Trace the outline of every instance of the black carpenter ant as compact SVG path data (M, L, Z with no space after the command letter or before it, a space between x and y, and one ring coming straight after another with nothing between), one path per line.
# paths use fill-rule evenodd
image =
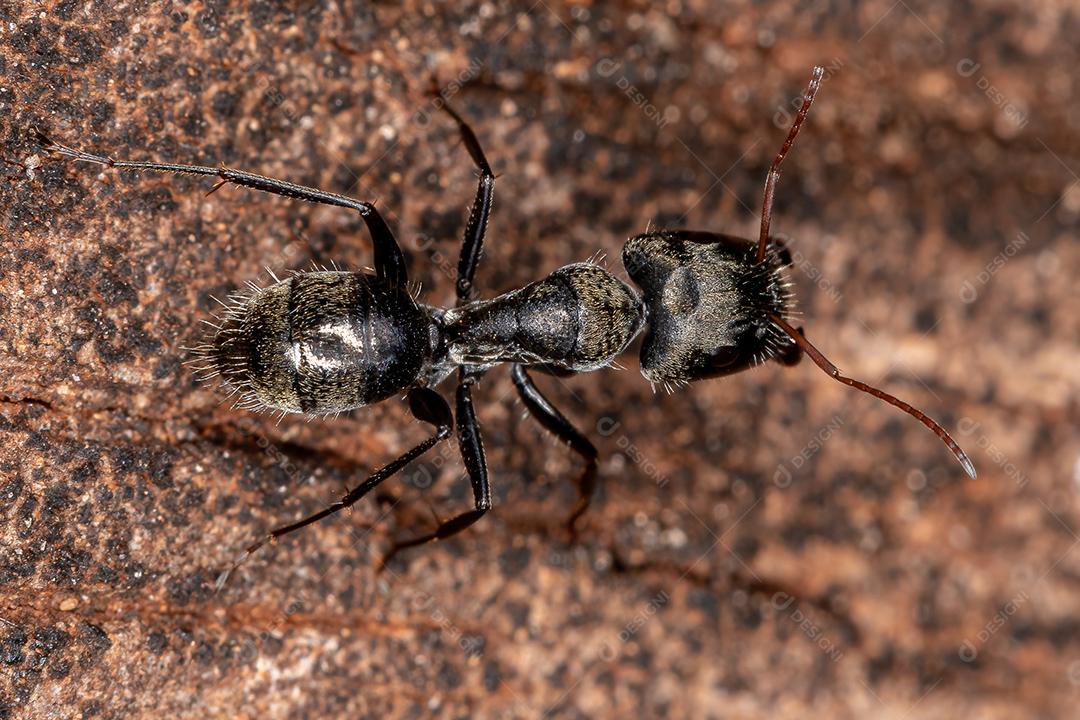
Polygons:
M404 256L386 222L371 203L246 172L205 166L117 160L80 151L43 139L44 147L64 157L119 168L215 176L221 179L210 192L227 183L357 211L367 225L374 244L374 272L312 271L233 297L212 338L196 349L207 377L218 375L242 396L241 407L313 414L338 413L406 393L412 415L436 428L433 434L344 494L339 501L302 520L274 530L246 549L245 558L264 544L348 507L441 441L456 433L474 496L474 508L439 524L435 531L394 544L386 559L401 549L452 536L478 521L492 506L491 488L471 393L482 374L501 363L512 363L512 379L525 405L542 426L568 444L586 463L577 480L578 500L568 520L571 531L594 493L597 449L539 392L529 375L530 369L563 376L609 367L647 324L641 352L641 372L651 383L672 386L735 373L770 360L793 366L804 353L834 379L892 404L919 420L943 440L973 479L976 471L967 456L938 422L894 396L841 374L790 322L792 298L783 268L792 263L786 249L768 235L773 198L783 159L792 146L821 83L823 68L815 67L798 114L767 175L758 241L703 231L655 230L630 238L623 248L623 263L642 295L594 263L577 263L560 268L544 278L490 300L469 300L492 203L495 177L471 127L440 98L439 105L455 120L465 147L479 171L479 182L465 231L458 270L456 307L445 309L417 303L408 289ZM457 371L455 412L433 388Z

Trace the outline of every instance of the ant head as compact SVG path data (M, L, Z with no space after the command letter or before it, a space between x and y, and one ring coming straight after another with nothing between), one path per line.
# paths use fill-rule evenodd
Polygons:
M651 232L631 238L623 248L623 261L631 278L642 288L650 326L641 350L641 371L650 382L673 385L731 374L773 358L789 364L800 355L792 340L770 319L770 315L788 317L792 300L783 271L782 253L770 251L762 262L756 261L756 243L727 235L681 230Z
M643 289L649 327L641 352L642 372L648 380L670 386L737 372L772 358L786 365L796 364L804 353L832 379L883 400L915 418L939 436L973 479L977 475L969 458L942 426L918 409L876 387L845 376L789 321L791 298L783 270L791 261L789 252L769 234L773 199L783 160L794 143L822 81L824 68L815 67L794 122L766 177L759 236L756 242L713 233L688 231L656 231L631 238L624 247L623 261L632 279Z
M773 320L789 316L791 299L782 269L791 260L784 248L770 242L769 228L774 194L782 161L791 148L823 79L823 68L815 66L801 106L786 139L771 166L766 181L758 242L713 233L686 231L658 231L631 238L624 248L623 261L632 279L643 289L651 327L642 347L642 372L649 381L676 384L734 373L774 357L786 364L795 364L801 355L798 341Z

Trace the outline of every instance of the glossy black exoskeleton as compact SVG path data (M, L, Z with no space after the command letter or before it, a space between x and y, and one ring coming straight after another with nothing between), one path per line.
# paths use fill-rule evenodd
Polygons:
M430 318L406 291L369 274L351 272L323 271L298 274L244 297L233 297L211 342L197 349L214 369L255 408L275 408L283 411L325 414L341 412L385 400L413 384L430 362L434 348Z
M640 370L650 382L669 387L738 372L772 359L793 366L804 353L836 380L876 396L918 418L947 444L971 477L976 475L970 460L941 426L902 400L841 374L790 322L792 298L783 268L791 262L787 251L769 235L773 197L781 163L794 142L820 84L823 69L815 68L800 110L766 180L759 238L755 241L702 231L658 230L633 237L624 246L623 263L641 295L602 267L588 263L571 264L521 288L489 300L470 299L491 205L495 177L471 127L440 98L439 105L452 117L480 176L459 259L456 307L445 309L419 303L408 291L404 258L392 232L373 205L343 196L229 168L118 160L74 150L42 138L44 147L62 156L112 167L215 176L228 183L357 211L368 227L374 244L374 272L318 271L303 273L233 298L209 342L196 349L208 378L219 374L241 397L241 406L318 414L336 413L371 404L405 393L413 416L435 427L434 434L364 480L334 504L298 522L276 529L246 550L248 555L264 543L346 508L442 440L456 434L474 494L474 508L440 524L434 531L394 545L391 552L455 534L477 521L491 506L491 491L471 392L478 379L496 364L511 363L513 381L525 405L539 423L571 446L586 463L576 480L579 496L568 522L572 531L595 488L597 449L535 388L528 369L561 375L594 371L611 365L645 327ZM456 371L458 377L454 410L432 389Z

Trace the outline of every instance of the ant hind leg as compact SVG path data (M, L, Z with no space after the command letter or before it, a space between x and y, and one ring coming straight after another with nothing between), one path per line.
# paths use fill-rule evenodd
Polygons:
M283 536L290 534L353 505L370 492L437 444L450 436L453 419L449 406L436 392L425 388L414 388L408 395L410 410L414 417L437 428L435 433L368 477L354 489L345 492L340 500L301 520L288 525L276 528L249 546L238 560L217 579L216 587L220 589L234 570L246 559L268 542L272 542Z
M461 367L459 371L459 382L456 393L456 428L462 458L471 483L474 496L474 509L462 513L440 523L434 531L411 539L395 542L379 564L382 571L397 553L405 549L448 538L468 528L480 519L492 507L491 492L482 440L472 398L472 389L483 372Z
M566 523L572 538L576 539L576 523L587 510L595 490L598 461L598 453L593 443L574 427L566 417L540 393L523 365L515 364L512 369L512 379L523 402L537 422L565 443L585 461L585 467L575 479L578 492L578 499Z

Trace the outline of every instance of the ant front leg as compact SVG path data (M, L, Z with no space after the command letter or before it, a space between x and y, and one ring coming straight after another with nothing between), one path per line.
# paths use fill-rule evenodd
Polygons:
M390 228L372 203L356 200L342 195L252 173L228 168L146 161L119 160L74 149L56 142L38 131L37 139L44 149L66 158L119 169L144 170L180 174L212 176L220 179L207 194L211 194L225 184L229 183L281 196L354 210L359 213L366 225L372 238L374 249L374 263L377 276L398 287L406 287L407 274L404 256Z
M434 434L371 475L351 491L347 491L340 500L297 522L277 528L248 547L245 552L233 566L219 577L216 584L220 590L230 574L248 557L266 544L325 518L353 505L383 482L394 475L441 441L450 437L453 420L450 408L444 399L432 390L424 388L415 388L408 393L410 411L414 417L437 428Z
M575 481L579 496L574 508L566 522L570 535L576 538L576 522L587 510L595 490L598 459L598 453L594 445L563 416L540 392L528 374L524 365L514 364L512 370L512 379L522 400L535 420L546 429L571 447L587 464Z
M463 142L479 172L478 186L465 231L459 260L456 290L459 304L468 300L472 290L475 273L482 252L484 239L492 205L495 176L474 132L468 123L453 109L436 88L433 92L437 97L437 105L456 122Z
M401 550L448 538L464 530L479 520L492 506L491 491L482 439L472 399L472 389L483 372L463 368L459 369L459 382L456 393L456 429L462 458L471 483L474 496L474 509L460 514L440 524L433 532L394 544L380 563L380 570L385 568L392 558Z

